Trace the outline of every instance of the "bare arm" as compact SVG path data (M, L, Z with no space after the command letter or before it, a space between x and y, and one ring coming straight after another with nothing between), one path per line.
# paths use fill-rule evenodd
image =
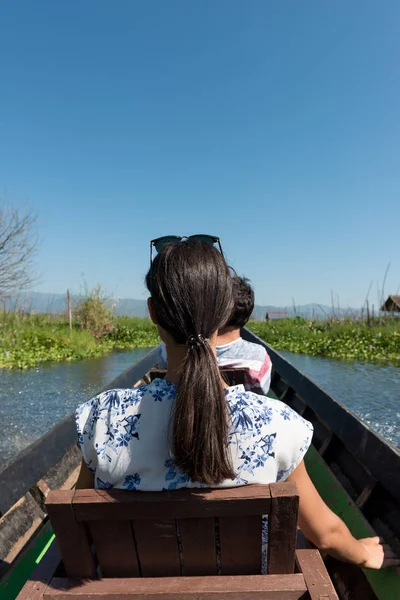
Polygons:
M293 473L289 476L288 480L296 483L300 495L299 518L299 526L307 538L320 549L337 558L346 562L354 563L365 568L378 569L386 567L399 565L400 561L386 544L380 538L376 537L359 540L355 539L343 521L329 509L320 496L313 484L302 461Z
M88 468L85 462L82 459L80 472L78 478L76 485L76 489L94 489L94 475Z

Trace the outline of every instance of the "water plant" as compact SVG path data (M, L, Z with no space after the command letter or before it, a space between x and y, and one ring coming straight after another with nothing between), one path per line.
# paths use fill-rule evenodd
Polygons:
M98 329L88 330L82 327L82 320L75 319L71 331L67 319L63 316L44 314L0 313L0 368L28 368L47 361L79 360L104 354L116 349L129 349L141 347L153 347L160 342L156 327L150 320L136 317L117 317L105 312L106 318L103 322L107 325L100 335ZM349 320L310 321L297 317L267 322L250 321L249 328L278 350L285 350L293 352L340 359L374 362L389 362L400 365L400 319L393 318L370 321L369 326L365 321Z
M309 321L297 316L296 318L265 322L250 321L249 328L256 334L276 349L289 351L293 352L340 359L362 360L370 362L389 362L400 365L400 319L394 318L381 319L380 324L378 318L369 323L361 320L323 320Z
M149 319L118 317L112 317L109 331L98 337L81 327L81 321L74 321L70 331L68 320L64 317L40 314L36 315L29 315L10 313L0 313L0 368L26 368L33 367L39 363L50 361L79 360L104 354L118 348L152 347L160 342L156 328Z

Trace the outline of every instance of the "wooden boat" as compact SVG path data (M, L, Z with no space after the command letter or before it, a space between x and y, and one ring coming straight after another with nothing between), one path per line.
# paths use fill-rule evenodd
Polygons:
M326 502L346 523L356 537L366 537L375 533L385 538L400 556L400 453L349 411L250 331L244 328L242 334L245 339L263 345L269 353L273 364L271 392L314 424L313 444L306 456L307 468L319 492ZM70 489L74 484L80 459L76 443L74 415L70 415L22 453L0 471L0 596L6 600L14 599L34 569L44 556L54 537L44 509L44 500L49 490L59 488ZM368 600L400 600L400 570L369 571L328 558L325 562L340 598ZM145 357L114 380L105 388L132 387L151 376L158 350L152 350Z

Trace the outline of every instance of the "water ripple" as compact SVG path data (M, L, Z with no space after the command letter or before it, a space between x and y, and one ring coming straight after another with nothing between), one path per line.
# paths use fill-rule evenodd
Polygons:
M104 357L73 363L56 363L22 371L0 369L0 422L2 426L2 434L0 438L0 466L6 462L37 439L76 408L76 406L93 396L110 381L146 354L150 349L139 349L126 352L115 352Z
M400 368L394 366L342 361L296 354L288 352L279 352L290 362L363 420L373 429L388 440L394 447L400 447Z

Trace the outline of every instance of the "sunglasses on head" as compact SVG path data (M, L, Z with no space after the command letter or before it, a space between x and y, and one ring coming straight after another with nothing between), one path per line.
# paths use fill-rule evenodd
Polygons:
M150 262L152 262L152 257L153 247L159 253L164 249L166 245L184 240L195 239L201 242L211 245L218 244L219 249L223 257L223 253L220 241L218 237L205 234L196 234L198 235L184 236L174 236L176 235L163 236L150 241Z

